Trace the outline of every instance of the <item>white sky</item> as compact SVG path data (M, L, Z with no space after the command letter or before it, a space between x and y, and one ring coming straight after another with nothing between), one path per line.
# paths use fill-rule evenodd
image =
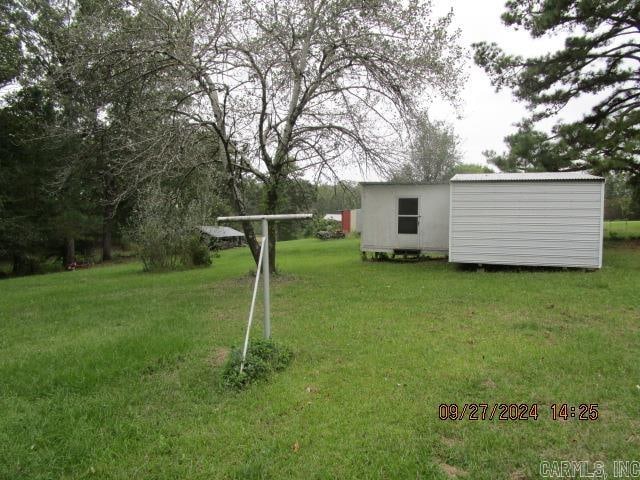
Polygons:
M468 51L467 67L468 79L462 94L462 108L458 116L453 109L443 102L435 102L429 109L431 118L446 120L453 124L456 132L460 138L464 163L486 163L482 151L492 149L501 153L504 149L503 138L517 129L513 125L529 114L524 104L516 101L509 89L495 92L486 73L473 63L471 44L482 41L495 42L508 52L525 56L532 56L559 49L563 45L564 37L532 39L526 31L517 31L502 24L500 16L504 11L504 0L433 0L435 15L444 15L452 8L454 12L454 25L461 29L461 43ZM558 118L541 123L538 127L548 130L559 118L568 119L579 118L591 104L587 99L580 99L568 105ZM373 171L363 175L355 169L343 172L345 179L360 181L380 179Z

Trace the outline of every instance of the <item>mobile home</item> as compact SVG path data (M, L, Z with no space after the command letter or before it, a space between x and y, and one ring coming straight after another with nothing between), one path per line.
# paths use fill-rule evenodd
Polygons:
M457 174L447 184L362 183L361 236L361 252L406 253L447 252L450 262L463 263L598 268L602 266L602 241L604 194L604 178L581 172L546 172L540 173Z
M450 197L448 184L411 184L366 182L362 185L361 218L361 252L396 253L415 253L448 252L449 218L449 205Z

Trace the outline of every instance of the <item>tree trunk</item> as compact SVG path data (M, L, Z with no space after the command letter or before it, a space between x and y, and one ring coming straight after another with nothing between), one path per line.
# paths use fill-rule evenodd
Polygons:
M65 268L71 264L75 262L76 258L75 257L75 242L73 238L66 238L65 241L65 250L63 262Z
M277 228L274 222L269 222L268 230L269 238L268 252L269 254L269 269L271 273L277 273L276 258ZM265 185L266 189L266 214L277 214L278 196L278 182L276 180Z
M112 260L112 235L114 215L114 209L111 204L107 204L103 211L103 220L102 243L102 261L104 262Z
M259 259L260 251L260 246L256 238L255 231L251 222L242 222L243 230L245 234L245 239L254 259L257 265ZM239 213L239 215L246 215L246 213Z
M269 236L269 251L268 249L269 257L269 269L271 273L277 273L276 262L276 253L277 231L275 222L269 222L268 226Z
M13 258L12 274L15 276L23 275L24 273L24 260L23 256L18 253L14 253Z
M230 199L233 207L237 215L242 216L248 215L241 195L241 191L238 184L237 185L238 180L232 172L228 172L226 182L230 192ZM242 222L241 224L245 235L245 239L256 264L258 263L260 252L260 246L257 241L254 228L251 222Z

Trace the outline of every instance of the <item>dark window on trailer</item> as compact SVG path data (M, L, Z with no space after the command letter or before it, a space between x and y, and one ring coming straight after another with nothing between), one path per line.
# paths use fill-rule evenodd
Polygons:
M398 198L398 234L418 234L418 198Z

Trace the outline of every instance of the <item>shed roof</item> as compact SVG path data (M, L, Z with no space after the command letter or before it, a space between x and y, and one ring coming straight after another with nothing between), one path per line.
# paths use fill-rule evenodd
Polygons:
M448 182L399 182L391 181L387 182L383 181L368 181L358 183L363 186L378 185L384 185L405 186L431 186L448 185Z
M451 182L510 182L527 182L572 181L586 181L603 182L605 178L592 175L582 171L577 171L573 172L539 172L517 173L495 173L473 174L457 174L451 178Z
M342 213L338 213L332 214L334 213L329 213L325 215L324 215L323 219L327 220L331 220L340 222L342 219Z
M241 232L236 230L230 227L224 226L200 226L199 229L204 233L216 238L223 238L242 237L246 236Z

